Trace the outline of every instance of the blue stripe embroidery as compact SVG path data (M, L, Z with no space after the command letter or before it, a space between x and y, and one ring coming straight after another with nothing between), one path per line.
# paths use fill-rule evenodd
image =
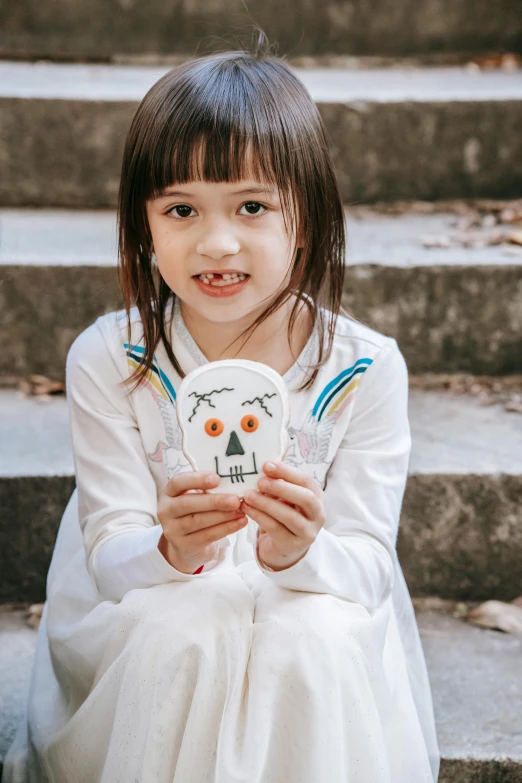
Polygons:
M159 366L156 355L154 355L151 370L156 373L167 397L174 404L176 397L175 389L169 379ZM129 345L128 343L124 343L127 356L139 363L143 360L143 356L134 355L134 351L145 355L145 348L135 345Z
M321 417L327 404L332 398L345 384L344 382L337 388L334 387L346 378L346 382L349 382L357 373L364 372L373 361L367 357L359 360L349 368L343 371L325 387L319 396L312 410L312 415L316 416L319 409L321 407L319 418ZM335 389L323 405L323 399L335 388Z

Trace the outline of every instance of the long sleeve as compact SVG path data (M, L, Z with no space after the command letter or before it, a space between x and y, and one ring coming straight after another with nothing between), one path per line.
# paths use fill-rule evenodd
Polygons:
M162 529L157 518L157 488L149 467L127 388L118 385L123 379L123 368L119 367L109 348L107 336L96 321L77 337L68 353L66 367L66 386L79 506L79 519L85 547L87 569L101 599L118 601L131 589L146 587L170 581L187 581L200 575L185 574L172 567L157 548ZM226 554L221 548L218 558L205 565L205 573L220 564Z
M333 594L364 605L371 613L389 596L393 585L394 561L400 514L407 478L411 441L408 413L408 373L406 364L395 339L389 338L362 376L355 398L349 424L327 474L325 487L326 523L302 560L285 570L271 571L261 565L256 547L256 561L265 574L281 586L297 590Z

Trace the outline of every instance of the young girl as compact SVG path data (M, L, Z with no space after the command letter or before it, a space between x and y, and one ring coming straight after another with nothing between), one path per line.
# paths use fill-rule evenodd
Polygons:
M120 278L126 309L101 316L74 341L67 358L66 376L77 485L62 518L47 581L47 597L39 631L27 712L5 762L5 782L106 783L433 783L438 778L439 758L429 683L411 601L396 554L396 541L411 444L407 408L409 375L397 342L340 312L344 270L343 208L320 116L306 89L285 62L261 46L256 50L221 53L192 60L166 74L147 92L132 122L125 149L119 198ZM282 462L264 463L257 489L243 498L204 491L218 483L216 475L194 472L183 453L175 409L176 393L185 374L205 362L231 357L261 361L278 371L288 386L291 404L290 445Z

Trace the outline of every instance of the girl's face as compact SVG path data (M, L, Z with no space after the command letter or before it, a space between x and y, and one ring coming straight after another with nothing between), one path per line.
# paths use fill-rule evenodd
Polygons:
M164 280L181 302L188 315L218 323L235 321L247 316L258 317L287 283L292 269L295 252L295 237L287 234L277 189L251 178L234 183L195 181L170 187L160 197L147 202L147 213L158 268Z

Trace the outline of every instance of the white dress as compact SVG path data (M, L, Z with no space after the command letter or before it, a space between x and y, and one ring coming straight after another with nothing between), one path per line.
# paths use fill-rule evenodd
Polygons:
M319 337L316 328L295 365L284 375L291 401L290 446L284 460L310 474L325 491L327 520L305 557L292 567L276 573L262 566L257 555L255 521L222 541L218 557L196 575L180 573L167 562L157 548L162 529L156 516L158 493L170 476L191 468L181 449L174 403L180 380L160 346L147 384L129 397L118 383L136 367L143 346L139 312L132 309L132 342L128 344L124 310L103 315L76 338L67 357L66 380L77 485L62 518L47 579L47 597L39 630L27 710L5 760L3 783L323 783L436 783L440 764L429 681L410 596L396 554L396 542L411 445L407 408L408 376L406 364L395 340L346 317L339 317L332 354L307 392L296 392L308 364L315 360ZM176 300L171 338L175 354L186 372L207 361L186 328Z

